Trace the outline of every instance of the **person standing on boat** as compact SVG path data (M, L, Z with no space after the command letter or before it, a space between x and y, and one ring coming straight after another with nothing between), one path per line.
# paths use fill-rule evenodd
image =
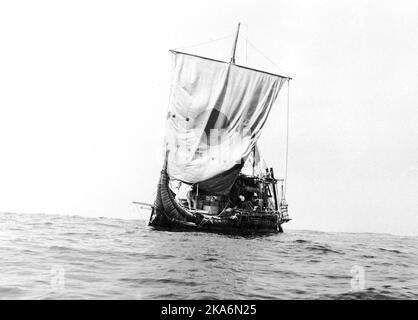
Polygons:
M192 185L189 190L186 194L187 202L188 202L189 210L193 209L192 208L196 210L196 201L195 196L196 198L196 192L193 187Z

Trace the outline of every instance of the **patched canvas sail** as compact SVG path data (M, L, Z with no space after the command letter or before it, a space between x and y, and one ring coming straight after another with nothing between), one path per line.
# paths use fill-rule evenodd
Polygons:
M188 183L198 183L200 190L215 194L226 194L229 190L260 135L261 131L279 91L287 78L243 67L230 63L223 62L178 52L174 52L174 66L172 84L167 120L166 143L168 153L167 168L170 179L175 179Z

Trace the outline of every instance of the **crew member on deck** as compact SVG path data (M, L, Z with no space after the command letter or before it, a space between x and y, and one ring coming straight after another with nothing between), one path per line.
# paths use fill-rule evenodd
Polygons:
M196 192L192 186L188 192L187 192L186 196L189 208L190 211L192 208L196 210L196 202L195 195L196 197Z

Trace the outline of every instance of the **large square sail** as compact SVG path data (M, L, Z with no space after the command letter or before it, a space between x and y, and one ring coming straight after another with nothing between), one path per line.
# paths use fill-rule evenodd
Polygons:
M288 78L244 67L231 63L210 59L174 51L174 64L165 138L167 155L167 171L170 178L193 184L198 184L200 190L213 194L227 194L259 137L274 102L283 84Z

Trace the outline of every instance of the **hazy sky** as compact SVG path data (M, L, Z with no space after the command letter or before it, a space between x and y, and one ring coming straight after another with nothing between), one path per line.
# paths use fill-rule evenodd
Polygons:
M238 21L244 23L237 63L247 62L276 71L255 50L247 49L245 37L292 77L291 89L288 203L293 220L287 227L330 231L373 232L418 235L418 1L242 1L36 1L16 1L0 1L0 211L57 213L136 219L138 215L131 200L152 202L161 168L162 129L168 104L171 64L169 49L207 41L234 33ZM283 172L283 141L286 93L283 89L262 135L261 143L266 160L279 173ZM201 54L229 59L232 38L194 49Z

